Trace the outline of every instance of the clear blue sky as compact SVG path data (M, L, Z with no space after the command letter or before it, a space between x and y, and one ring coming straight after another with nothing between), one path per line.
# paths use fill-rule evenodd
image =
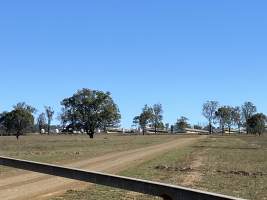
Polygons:
M60 102L63 98L71 96L77 89L86 88L98 89L111 92L122 113L122 126L131 127L133 117L139 113L144 104L162 103L164 110L164 122L174 123L178 116L184 115L188 117L192 123L205 122L201 114L202 103L208 100L218 100L222 104L241 105L245 100L253 101L261 112L267 113L267 89L266 85L267 75L267 1L226 0L222 1L206 0L191 0L187 1L169 0L160 1L154 0L99 0L95 1L83 0L76 1L60 0L23 0L2 0L0 4L0 67L1 71L0 84L0 112L4 110L10 110L13 105L20 101L24 101L42 111L44 105L51 105L58 113L60 109Z

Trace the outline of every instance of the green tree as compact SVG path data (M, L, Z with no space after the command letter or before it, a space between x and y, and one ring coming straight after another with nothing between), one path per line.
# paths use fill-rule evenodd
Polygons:
M51 122L53 119L54 111L52 107L48 106L45 106L45 111L47 119L47 126L48 136L50 133Z
M225 131L225 125L227 125L229 134L231 133L231 128L235 123L234 119L235 115L235 108L234 108L230 106L223 106L218 109L218 111L216 111L216 115L220 123L220 125L222 129L222 135Z
M154 104L152 108L152 112L151 123L154 128L155 135L157 133L157 129L160 128L162 128L163 113L163 109L161 104ZM163 126L164 128L164 125Z
M187 118L183 116L181 116L178 120L177 118L176 126L177 130L181 131L185 131L185 129L190 127L190 124L188 122L188 118Z
M241 133L242 121L241 114L242 116L241 112L241 108L238 106L233 109L232 117L235 125L238 127L239 133Z
M110 127L115 128L113 127L118 127L119 123L120 123L121 115L118 107L113 101L111 98L108 98L106 103L106 107L101 114L101 118L103 119L102 126L104 132L107 132L107 128Z
M245 102L243 106L242 107L242 115L245 127L246 127L247 135L249 132L248 120L257 112L257 109L255 105L251 102Z
M213 132L212 124L215 123L216 117L216 112L219 105L220 104L216 101L207 101L207 102L203 104L202 113L204 117L208 120L209 124L209 133L212 134Z
M262 135L265 131L266 120L266 116L265 115L261 113L258 113L253 115L248 119L247 123L248 131L248 132L252 134L257 134Z
M146 129L151 120L151 119L153 116L153 109L147 105L146 104L142 110L142 113L139 115L135 117L134 116L133 122L134 124L138 124L141 129L142 129L143 135L145 135Z
M68 127L68 129L76 130L74 129L77 128L77 124L79 115L78 109L77 111L76 107L74 94L72 97L66 98L61 102L62 108L62 113L61 113L59 118L60 118L64 128Z
M87 89L83 89L77 91L73 96L65 99L60 103L63 107L63 112L61 116L62 121L70 127L79 129L80 128L84 129L87 134L92 138L94 137L95 130L103 127L109 124L115 124L119 122L120 115L117 106L114 102L109 92L104 92L96 90Z
M17 103L19 104L15 105L12 111L5 114L2 120L6 130L10 131L14 130L16 134L17 139L19 139L19 136L23 134L26 129L31 128L34 124L34 118L33 114L36 110L36 109L30 106L25 103Z
M4 112L0 114L0 123L1 129L3 129L8 136L11 133L13 125L11 116L8 112Z
M218 109L215 114L216 114L216 116L219 122L222 132L223 135L225 132L225 126L228 115L229 114L227 109L225 106L223 107L218 108Z
M39 131L39 133L42 133L42 129L45 129L46 128L47 120L46 122L46 117L45 113L41 113L38 117L37 119L37 123Z
M231 128L235 123L234 116L235 118L235 108L230 106L226 106L227 112L226 124L228 127L228 131L230 135L231 133Z

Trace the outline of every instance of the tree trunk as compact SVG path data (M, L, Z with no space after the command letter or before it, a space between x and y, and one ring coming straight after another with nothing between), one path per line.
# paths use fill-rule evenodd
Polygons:
M92 140L94 138L95 128L91 127L90 126L87 130L87 133Z
M17 131L16 136L17 141L18 140L20 135L20 131Z
M248 126L246 121L246 133L248 136L249 132Z
M212 134L212 125L210 121L209 124L209 134Z
M231 126L228 127L229 132L229 136L231 133Z
M51 121L48 119L47 130L49 136L50 133L50 127Z
M105 124L103 128L104 130L103 129L104 133L107 133L107 128Z
M156 135L157 133L157 126L155 124L154 131Z
M95 138L94 137L94 131L89 131L89 134L88 134L91 139Z

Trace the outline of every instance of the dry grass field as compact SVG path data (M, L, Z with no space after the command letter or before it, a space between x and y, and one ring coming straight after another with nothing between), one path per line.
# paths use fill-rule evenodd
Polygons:
M168 183L195 188L203 190L235 196L253 200L267 200L267 137L241 136L234 136L216 137L211 136L196 143L188 146L182 149L175 149L170 151L159 157L128 169L119 174L123 175ZM68 200L75 199L80 200L113 199L133 199L137 200L146 199L157 199L157 198L107 187L98 186L94 186L82 191L69 190L65 195L52 199L57 200L63 199Z
M21 141L16 141L15 138L5 137L1 137L1 155L5 155L20 158L38 161L60 164L67 166L88 170L100 171L115 174L125 170L131 167L136 166L148 160L152 160L157 157L173 149L178 148L182 149L187 146L198 141L204 136L181 136L161 135L155 136L151 135L147 136L130 136L108 135L100 135L94 140L88 139L88 137L80 136L31 136L23 137ZM17 199L21 200L32 199L47 199L52 196L58 195L63 193L70 189L80 190L86 188L89 184L84 183L67 179L61 178L30 172L1 167L0 170L0 199L11 200Z
M102 157L105 158L106 164L114 165L118 164L118 169L110 168L92 163L95 165L88 165L89 169L105 171L131 177L134 177L168 183L195 188L207 191L215 192L253 200L267 200L267 137L243 136L211 136L207 137L191 136L172 136L168 135L156 136L152 135L148 136L130 136L108 135L98 135L95 140L91 140L85 136L34 136L22 137L20 141L16 141L15 138L5 137L0 138L0 154L20 158L44 162L60 164L64 164ZM78 188L66 187L67 192L50 196L42 196L47 199L58 200L70 200L74 199L85 200L108 199L157 199L157 198L107 187L85 184L82 188ZM4 178L25 172L0 166L0 176ZM160 148L164 148L165 143L168 147L174 140L181 141L194 139L198 139L182 145L175 144L172 148L168 148L163 151L156 151ZM147 155L143 157L135 157L135 160L128 160L129 155L134 156L141 155L141 152L147 152ZM126 165L121 165L115 162L119 162L118 158L129 163ZM116 159L109 157L105 155L117 155ZM2 190L0 181L0 192ZM124 157L123 152L127 152Z
M0 155L8 156L16 158L48 163L57 164L66 164L81 160L92 158L110 153L124 151L162 143L171 141L176 137L167 135L157 136L140 136L142 137L134 136L108 135L97 135L95 139L91 140L88 136L74 135L63 135L59 136L26 136L22 137L17 141L15 137L0 137ZM0 177L18 171L8 168L8 169L0 166ZM4 173L8 170L9 173Z

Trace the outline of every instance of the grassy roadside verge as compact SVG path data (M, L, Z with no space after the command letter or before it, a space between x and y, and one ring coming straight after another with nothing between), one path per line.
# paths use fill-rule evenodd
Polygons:
M195 144L182 149L175 149L155 159L146 162L138 166L133 167L120 173L120 175L128 176L180 185L186 184L184 180L193 175L200 175L199 179L193 179L189 186L194 188L255 200L267 200L267 137L228 136L224 137L210 137ZM157 199L157 198L101 186L93 186L84 191L69 191L64 195L60 197L54 198L54 200L64 199L66 200L75 199L79 200L114 199ZM201 166L193 167L192 163L201 159Z

